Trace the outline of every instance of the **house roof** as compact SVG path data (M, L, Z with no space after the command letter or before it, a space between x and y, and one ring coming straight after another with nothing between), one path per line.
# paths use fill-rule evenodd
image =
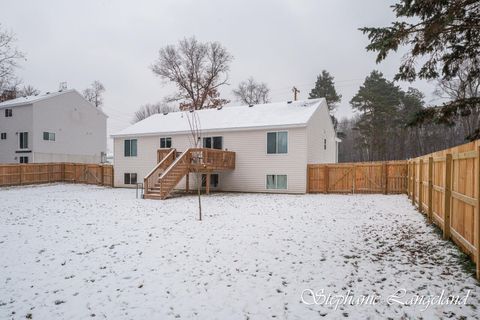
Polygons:
M74 89L69 89L71 90L67 90L42 94L22 97L17 98L0 103L0 109L4 108L30 104L57 96L67 93L75 91Z
M28 96L21 97L9 100L0 103L0 109L9 108L18 106L29 105L40 101L49 99L65 94L70 93L74 93L81 97L91 105L91 107L95 109L106 117L108 117L103 111L100 107L96 107L91 103L86 100L77 90L73 89L68 89L70 90L65 90L36 95Z
M259 128L296 127L305 126L315 111L322 106L326 107L326 101L322 98L302 101L284 102L272 103L249 106L248 105L240 106L225 107L220 109L207 109L196 111L200 124L199 126L202 131L224 131L245 130ZM179 111L166 114L155 114L111 136L114 137L144 135L173 134L190 133L189 117L191 120L191 113L187 111Z

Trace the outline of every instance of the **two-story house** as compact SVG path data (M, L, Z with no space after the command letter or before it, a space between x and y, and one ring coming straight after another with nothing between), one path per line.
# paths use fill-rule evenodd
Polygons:
M101 109L97 108L89 102L79 93L75 90L66 90L41 95L21 97L0 103L0 163L19 163L66 162L89 163L100 163L106 154L106 116Z

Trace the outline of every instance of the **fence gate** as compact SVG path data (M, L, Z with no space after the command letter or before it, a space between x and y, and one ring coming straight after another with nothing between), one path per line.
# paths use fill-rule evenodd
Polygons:
M386 194L391 193L406 193L407 185L407 161L390 161L387 162L349 163L333 164L311 164L307 165L307 192L312 193L382 193Z

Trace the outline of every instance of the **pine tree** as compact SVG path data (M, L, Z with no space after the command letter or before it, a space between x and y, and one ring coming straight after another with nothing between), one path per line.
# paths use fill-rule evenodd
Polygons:
M329 107L329 109L332 113L334 111L337 105L341 100L341 95L337 93L334 84L334 77L330 75L331 74L324 69L321 74L317 78L315 86L311 91L309 95L309 99L321 98L325 98Z
M396 130L400 124L399 117L399 109L401 104L402 92L398 86L384 78L382 73L373 70L370 75L366 77L364 83L350 102L354 110L360 111L360 115L357 125L361 138L359 142L359 147L366 150L368 160L389 160L392 155L388 150L389 144L393 142Z

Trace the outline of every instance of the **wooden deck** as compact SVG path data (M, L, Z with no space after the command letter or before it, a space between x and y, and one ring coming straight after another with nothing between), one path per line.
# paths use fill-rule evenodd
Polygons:
M189 190L189 175L191 172L200 173L205 173L207 176L206 190L209 194L209 186L210 176L212 172L219 172L233 170L235 169L235 152L205 148L190 148L183 152L177 152L175 148L157 149L157 159L158 163L144 179L145 198L150 199L163 199L167 198L183 177L186 177L186 189Z

